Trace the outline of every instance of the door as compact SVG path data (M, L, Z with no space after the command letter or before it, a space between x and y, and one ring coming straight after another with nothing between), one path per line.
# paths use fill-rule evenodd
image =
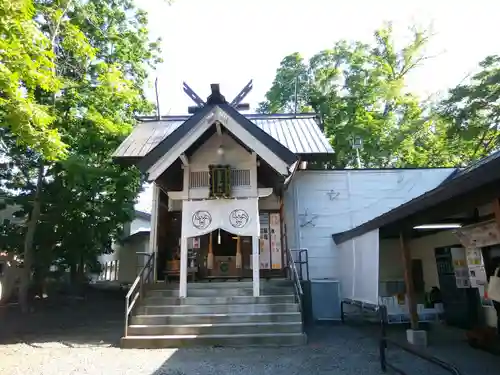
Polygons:
M444 313L447 324L466 329L469 329L477 323L478 317L476 289L468 288L458 288L454 269L451 251L451 247L435 249L436 264L437 266L439 283L445 311ZM456 248L461 246L452 246Z

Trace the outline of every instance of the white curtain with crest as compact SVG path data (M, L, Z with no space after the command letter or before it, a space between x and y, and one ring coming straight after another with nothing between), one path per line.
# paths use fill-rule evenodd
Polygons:
M260 228L258 206L258 198L248 198L246 199L218 199L191 201L183 201L182 208L182 237L184 238L200 236L211 232L217 229L222 229L235 235L244 236L260 236Z

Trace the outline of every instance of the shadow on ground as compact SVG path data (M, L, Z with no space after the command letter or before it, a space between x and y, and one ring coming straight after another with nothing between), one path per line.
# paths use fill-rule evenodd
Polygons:
M381 374L378 362L377 350L372 340L361 333L348 327L337 326L310 330L309 335L309 342L307 346L274 348L270 347L226 348L183 348L169 354L164 363L150 375L189 375L194 374L213 375L217 374L238 375L296 375L302 374L336 375L363 374L370 375Z
M4 358L0 362L0 373L22 373L27 375L45 373L69 373L102 374L104 370L109 374L132 373L136 375L245 375L292 375L296 374L341 375L357 374L370 375L381 375L377 336L380 329L376 326L363 325L349 326L318 326L308 330L309 343L305 346L273 348L225 348L209 347L154 350L122 350L117 347L123 331L124 292L95 290L88 293L86 300L70 300L66 299L40 302L33 313L22 315L16 306L0 308L0 344L27 344L0 346ZM464 375L500 375L500 358L484 352L470 348L465 342L464 331L436 327L430 332L428 349L434 355L457 366ZM411 375L443 375L448 373L393 347L388 350L388 359ZM404 340L404 327L392 327L390 331L391 336Z
M22 314L17 304L0 306L0 345L22 343L34 346L55 342L69 347L98 345L117 346L123 330L124 314L124 292L116 290L107 290L89 289L83 297L59 296L42 300L35 300L32 306L32 313Z
M164 354L169 358L150 375L233 374L255 374L290 375L307 373L336 375L361 374L371 375L381 374L378 349L378 327L366 326L339 326L314 327L308 331L309 340L308 345L303 347L263 348L184 348ZM428 349L433 355L458 367L463 375L500 375L500 357L470 348L463 339L463 331L437 328L429 334L431 342ZM388 359L409 375L444 375L449 373L442 369L413 356L396 348L388 348ZM394 327L389 331L392 337L404 340L405 331L403 327Z

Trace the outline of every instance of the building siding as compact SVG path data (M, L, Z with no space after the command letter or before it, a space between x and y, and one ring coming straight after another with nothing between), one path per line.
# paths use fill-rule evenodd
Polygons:
M287 226L287 240L290 248L308 248L310 278L339 278L339 250L332 239L332 234L348 230L376 217L436 187L452 173L454 169L396 169L388 170L298 171L285 194L285 222Z

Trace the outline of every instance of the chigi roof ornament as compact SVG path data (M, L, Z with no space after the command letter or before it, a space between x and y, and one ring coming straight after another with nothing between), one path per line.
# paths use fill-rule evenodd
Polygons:
M206 105L228 104L228 103L224 96L221 94L219 84L211 84L211 93L205 102L191 89L187 83L183 82L183 91L194 101L196 105L188 107L188 113L193 114ZM247 84L229 104L237 110L241 111L250 109L250 105L246 103L241 103L243 100L253 88L253 80L250 80Z

